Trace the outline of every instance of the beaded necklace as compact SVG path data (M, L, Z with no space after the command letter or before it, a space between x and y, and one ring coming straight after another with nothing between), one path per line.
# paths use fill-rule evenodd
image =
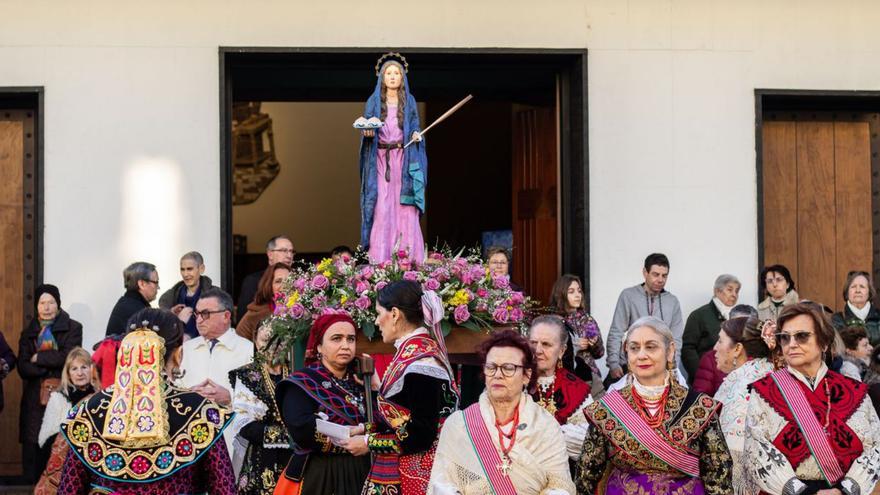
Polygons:
M511 463L509 454L516 442L516 435L518 430L519 418L519 408L518 405L515 409L513 417L507 422L500 424L496 416L495 422L495 426L498 433L499 444L501 448L501 456L502 462L496 467L501 471L503 475L507 476L511 467ZM505 433L502 428L509 424L512 425L510 433ZM510 441L509 445L505 448L505 438Z

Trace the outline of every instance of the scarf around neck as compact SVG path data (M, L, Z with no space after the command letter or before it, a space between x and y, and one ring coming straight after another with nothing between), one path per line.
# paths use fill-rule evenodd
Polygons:
M866 303L864 307L861 309L856 308L853 304L847 301L847 305L853 315L860 319L860 320L865 321L871 309L871 305L870 301Z

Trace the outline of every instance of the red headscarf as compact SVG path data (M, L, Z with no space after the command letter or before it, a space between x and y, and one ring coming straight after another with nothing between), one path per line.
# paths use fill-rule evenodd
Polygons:
M331 314L325 314L318 317L312 324L307 344L305 357L307 366L318 362L318 351L317 347L322 343L323 337L327 329L335 323L343 322L351 324L357 331L357 326L353 320L348 314L342 313L335 313Z

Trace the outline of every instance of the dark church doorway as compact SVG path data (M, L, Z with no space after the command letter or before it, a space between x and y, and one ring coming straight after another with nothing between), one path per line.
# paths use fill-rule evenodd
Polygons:
M581 50L444 50L400 49L409 64L409 81L425 126L464 96L472 93L475 99L427 135L428 168L427 211L422 223L427 246L446 245L454 249L481 245L487 232L512 231L513 254L512 279L538 300L546 301L553 282L560 273L575 273L588 283L586 52ZM221 229L223 286L236 292L243 276L265 267L264 243L270 231L291 235L300 260L323 257L335 244L356 244L359 236L357 133L350 127L376 83L373 68L383 49L247 49L221 48ZM232 120L249 101L272 119L271 127L262 131L266 153L277 153L277 173L259 197L246 205L233 205L234 189L241 204L241 186L233 175L233 159L241 160L241 141L233 141ZM253 229L255 223L300 215L299 227ZM313 241L335 228L335 235ZM355 150L349 155L340 151L347 146Z

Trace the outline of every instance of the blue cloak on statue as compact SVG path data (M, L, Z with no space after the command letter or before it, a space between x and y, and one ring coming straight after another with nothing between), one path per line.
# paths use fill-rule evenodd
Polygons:
M361 179L361 245L365 250L369 249L370 238L378 192L377 155L379 139L377 131L372 139L361 136L359 163ZM401 204L415 206L424 215L426 204L425 194L427 179L427 160L425 150L425 143L424 139L407 147L404 152L400 199ZM404 144L409 141L413 133L421 130L417 104L410 90L405 72L401 71L406 97L404 109L403 128ZM367 119L374 117L381 119L381 94L382 80L387 63L380 68L375 89L367 101L363 116Z

